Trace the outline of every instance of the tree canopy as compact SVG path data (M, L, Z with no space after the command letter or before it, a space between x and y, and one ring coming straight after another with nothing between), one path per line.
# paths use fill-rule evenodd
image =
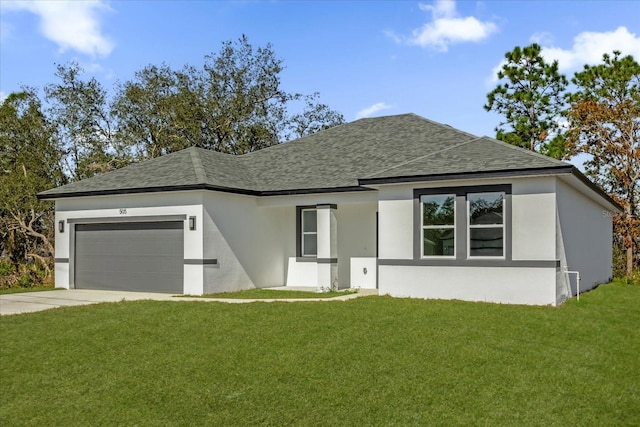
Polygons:
M54 255L53 240L53 217L52 204L40 201L35 197L36 193L61 184L65 182L65 178L59 167L60 152L55 139L55 127L43 116L41 103L33 90L26 88L24 92L9 94L0 107L0 201L1 247L0 252L4 252L14 265L14 270L26 258L36 259L48 272L50 268L49 258Z
M271 45L254 48L243 35L239 40L224 42L220 51L206 56L202 68L187 66L175 71L165 64L160 66L150 65L136 73L135 78L120 85L113 107L113 113L117 120L119 138L135 149L136 154L145 158L158 156L190 146L195 146L231 154L243 154L283 142L291 137L300 137L344 122L343 116L318 101L318 93L307 95L282 90L280 73L284 70L283 61L276 56ZM295 103L303 104L302 111L291 114L288 109Z
M586 174L598 184L624 208L624 214L614 216L614 248L616 273L620 274L618 253L625 252L624 274L630 276L639 263L640 226L639 215L640 147L640 67L632 56L622 56L618 51L603 56L602 64L586 65L572 77L570 86L566 77L559 73L557 60L549 64L543 59L538 43L523 48L516 47L505 55L505 60L497 76L500 82L487 96L486 110L498 112L505 118L496 128L497 139L560 159L569 159L579 154L586 154L588 158L584 165Z
M559 73L557 60L548 65L541 55L541 47L536 43L522 48L518 46L505 54L505 61L497 75L499 82L496 88L487 94L487 104L483 107L488 111L494 111L505 116L505 120L496 128L497 138L511 144L558 157L562 155L562 137L559 126L559 117L564 105L564 92L568 83L565 76Z
M569 127L567 134L567 148L571 154L585 153L591 157L585 163L586 173L602 186L624 209L624 214L616 218L623 245L626 251L626 273L631 276L635 261L633 256L638 257L638 246L640 235L639 205L640 201L640 64L631 56L621 57L620 52L616 51L612 55L604 54L602 63L593 66L585 65L583 70L576 73L572 81L576 88L574 92L568 95L569 105L567 116Z

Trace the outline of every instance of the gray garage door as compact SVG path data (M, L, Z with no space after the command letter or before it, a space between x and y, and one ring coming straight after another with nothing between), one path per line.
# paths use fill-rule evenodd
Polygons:
M79 224L75 226L75 287L81 289L97 289L177 293L183 293L183 265L184 261L183 222Z

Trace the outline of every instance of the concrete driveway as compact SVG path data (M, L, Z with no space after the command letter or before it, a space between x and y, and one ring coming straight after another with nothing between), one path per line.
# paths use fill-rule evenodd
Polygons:
M40 311L59 307L85 305L108 302L116 302L125 300L129 301L138 300L172 300L172 294L109 291L97 290L72 289L74 290L61 290L8 294L4 294L0 295L0 315L7 315Z

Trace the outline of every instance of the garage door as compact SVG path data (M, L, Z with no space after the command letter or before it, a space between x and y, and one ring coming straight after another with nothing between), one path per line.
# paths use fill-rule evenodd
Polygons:
M95 289L179 293L183 293L183 270L184 258L183 221L168 222L77 224L75 230L75 287L81 289Z

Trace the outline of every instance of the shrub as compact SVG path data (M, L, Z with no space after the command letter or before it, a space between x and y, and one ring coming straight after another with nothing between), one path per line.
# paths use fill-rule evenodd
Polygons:
M28 263L19 264L17 270L11 262L3 260L0 260L0 289L15 288L28 288L45 284L47 284L47 271L40 265L32 262Z
M15 272L15 268L13 264L10 260L6 259L0 259L0 277L10 276L11 275Z

